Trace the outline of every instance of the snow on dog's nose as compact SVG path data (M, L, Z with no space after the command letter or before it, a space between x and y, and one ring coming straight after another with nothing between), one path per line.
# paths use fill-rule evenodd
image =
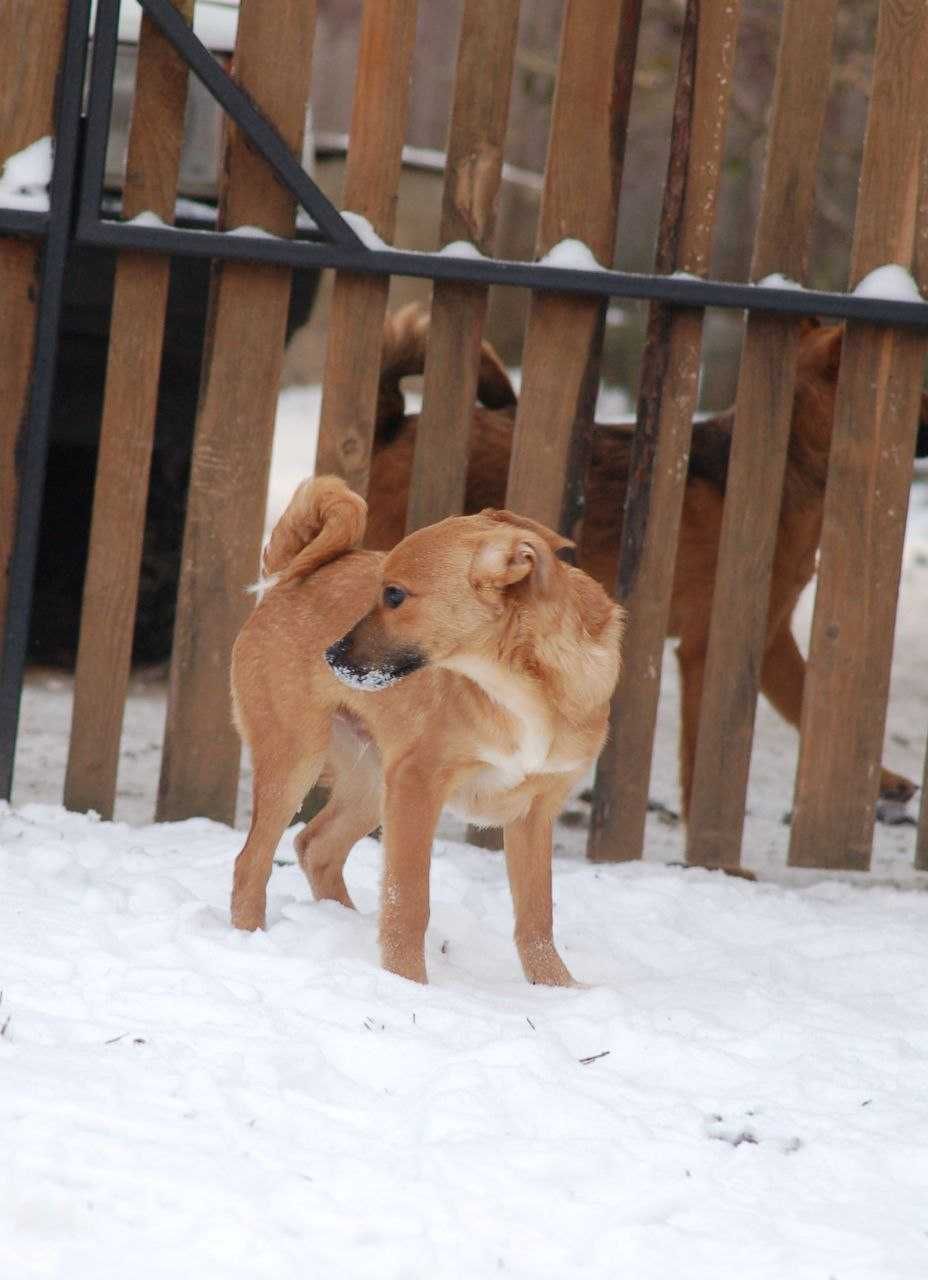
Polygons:
M347 686L361 690L374 691L386 688L425 665L425 656L418 650L408 646L398 651L366 656L356 651L355 634L354 629L326 650L324 656L327 663L338 679Z

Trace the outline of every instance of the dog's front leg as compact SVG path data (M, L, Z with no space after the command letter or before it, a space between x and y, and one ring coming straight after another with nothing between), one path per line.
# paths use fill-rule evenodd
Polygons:
M504 827L504 844L515 918L515 942L526 978L530 983L557 986L574 986L572 977L558 953L553 940L552 863L554 814L561 808L560 801L553 810L549 803L537 798L524 816Z
M387 970L420 983L427 982L424 954L424 940L429 917L429 875L432 840L446 792L440 771L406 758L385 769L385 789L383 815L384 854L385 858L380 928L381 961Z

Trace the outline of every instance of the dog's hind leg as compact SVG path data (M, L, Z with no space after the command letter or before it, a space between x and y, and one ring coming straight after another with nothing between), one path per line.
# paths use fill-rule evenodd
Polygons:
M296 837L295 844L300 864L307 877L315 900L334 900L349 908L353 907L343 876L344 864L353 845L380 824L382 777L379 755L373 743L346 732L336 717L328 757L332 783L329 799L323 808Z
M761 678L761 690L777 711L799 731L800 727L806 665L788 625L779 630L768 645L763 664ZM905 803L913 796L917 788L915 783L903 776L881 767L879 795L883 799Z
M785 625L770 639L764 656L761 674L761 690L771 704L785 720L798 730L800 725L806 666L789 626Z
M702 644L691 646L681 641L676 651L679 666L681 683L681 717L679 750L680 758L680 778L683 815L687 818L691 795L706 658L705 650Z
M566 787L555 806L536 799L525 816L506 825L504 829L504 841L507 869L513 901L515 920L514 938L525 975L529 983L555 986L572 986L573 980L557 951L553 939L552 869L553 813L559 811L566 792Z
M295 743L292 752L278 750L272 753L262 750L260 757L254 760L253 779L253 815L248 837L235 862L231 908L232 923L239 929L252 930L265 927L266 891L273 864L273 858L281 837L307 793L317 780L325 761L325 749L306 756L304 740L301 755Z

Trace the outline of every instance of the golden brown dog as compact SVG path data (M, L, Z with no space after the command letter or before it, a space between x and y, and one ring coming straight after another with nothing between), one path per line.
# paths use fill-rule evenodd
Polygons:
M235 865L231 918L240 929L263 927L267 883L279 838L310 787L323 775L331 789L327 805L297 837L298 856L315 896L352 906L343 877L344 862L354 842L382 823L385 859L380 935L384 967L410 979L425 981L424 939L429 911L428 883L431 841L440 810L447 804L475 822L503 825L507 866L515 910L515 941L526 976L531 982L565 986L572 980L553 943L551 881L552 825L570 789L594 760L605 739L609 702L618 677L621 612L596 582L554 555L570 543L540 525L498 509L446 520L402 540L387 556L357 549L364 533L366 505L338 479L322 478L301 484L268 543L263 568L276 577L235 641L231 676L236 722L252 753L254 806L251 830Z
M773 570L761 690L786 721L799 728L806 665L791 631L792 616L802 591L813 576L822 523L823 504L844 326L823 326L811 321L804 323L799 349L795 397ZM684 813L689 801L715 579L733 416L731 410L694 425L672 597L669 634L680 639L677 650L682 684L680 755ZM423 370L428 328L428 316L414 304L386 317L381 397L370 483L366 546L387 550L403 536L418 416L403 414L399 378ZM633 427L612 425L596 427L586 488L585 517L577 551L578 564L611 592L615 584L623 505L628 479ZM496 354L484 343L477 394L483 404L474 409L465 511L504 504L516 398ZM904 802L915 793L914 782L883 768L881 775L881 797ZM928 455L928 402L924 401L917 448L919 456Z

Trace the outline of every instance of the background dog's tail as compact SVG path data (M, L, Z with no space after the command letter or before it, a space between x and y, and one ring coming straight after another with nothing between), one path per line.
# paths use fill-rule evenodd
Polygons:
M301 483L274 529L263 553L262 566L264 575L275 578L277 585L307 576L321 566L360 545L366 525L367 507L366 502L337 477L326 476L306 480Z
M421 304L414 302L385 316L376 424L377 441L384 444L391 439L401 424L405 413L405 401L400 385L402 377L423 374L431 316ZM477 393L478 400L487 408L505 408L516 405L516 396L507 372L495 350L488 342L484 341L481 346Z

